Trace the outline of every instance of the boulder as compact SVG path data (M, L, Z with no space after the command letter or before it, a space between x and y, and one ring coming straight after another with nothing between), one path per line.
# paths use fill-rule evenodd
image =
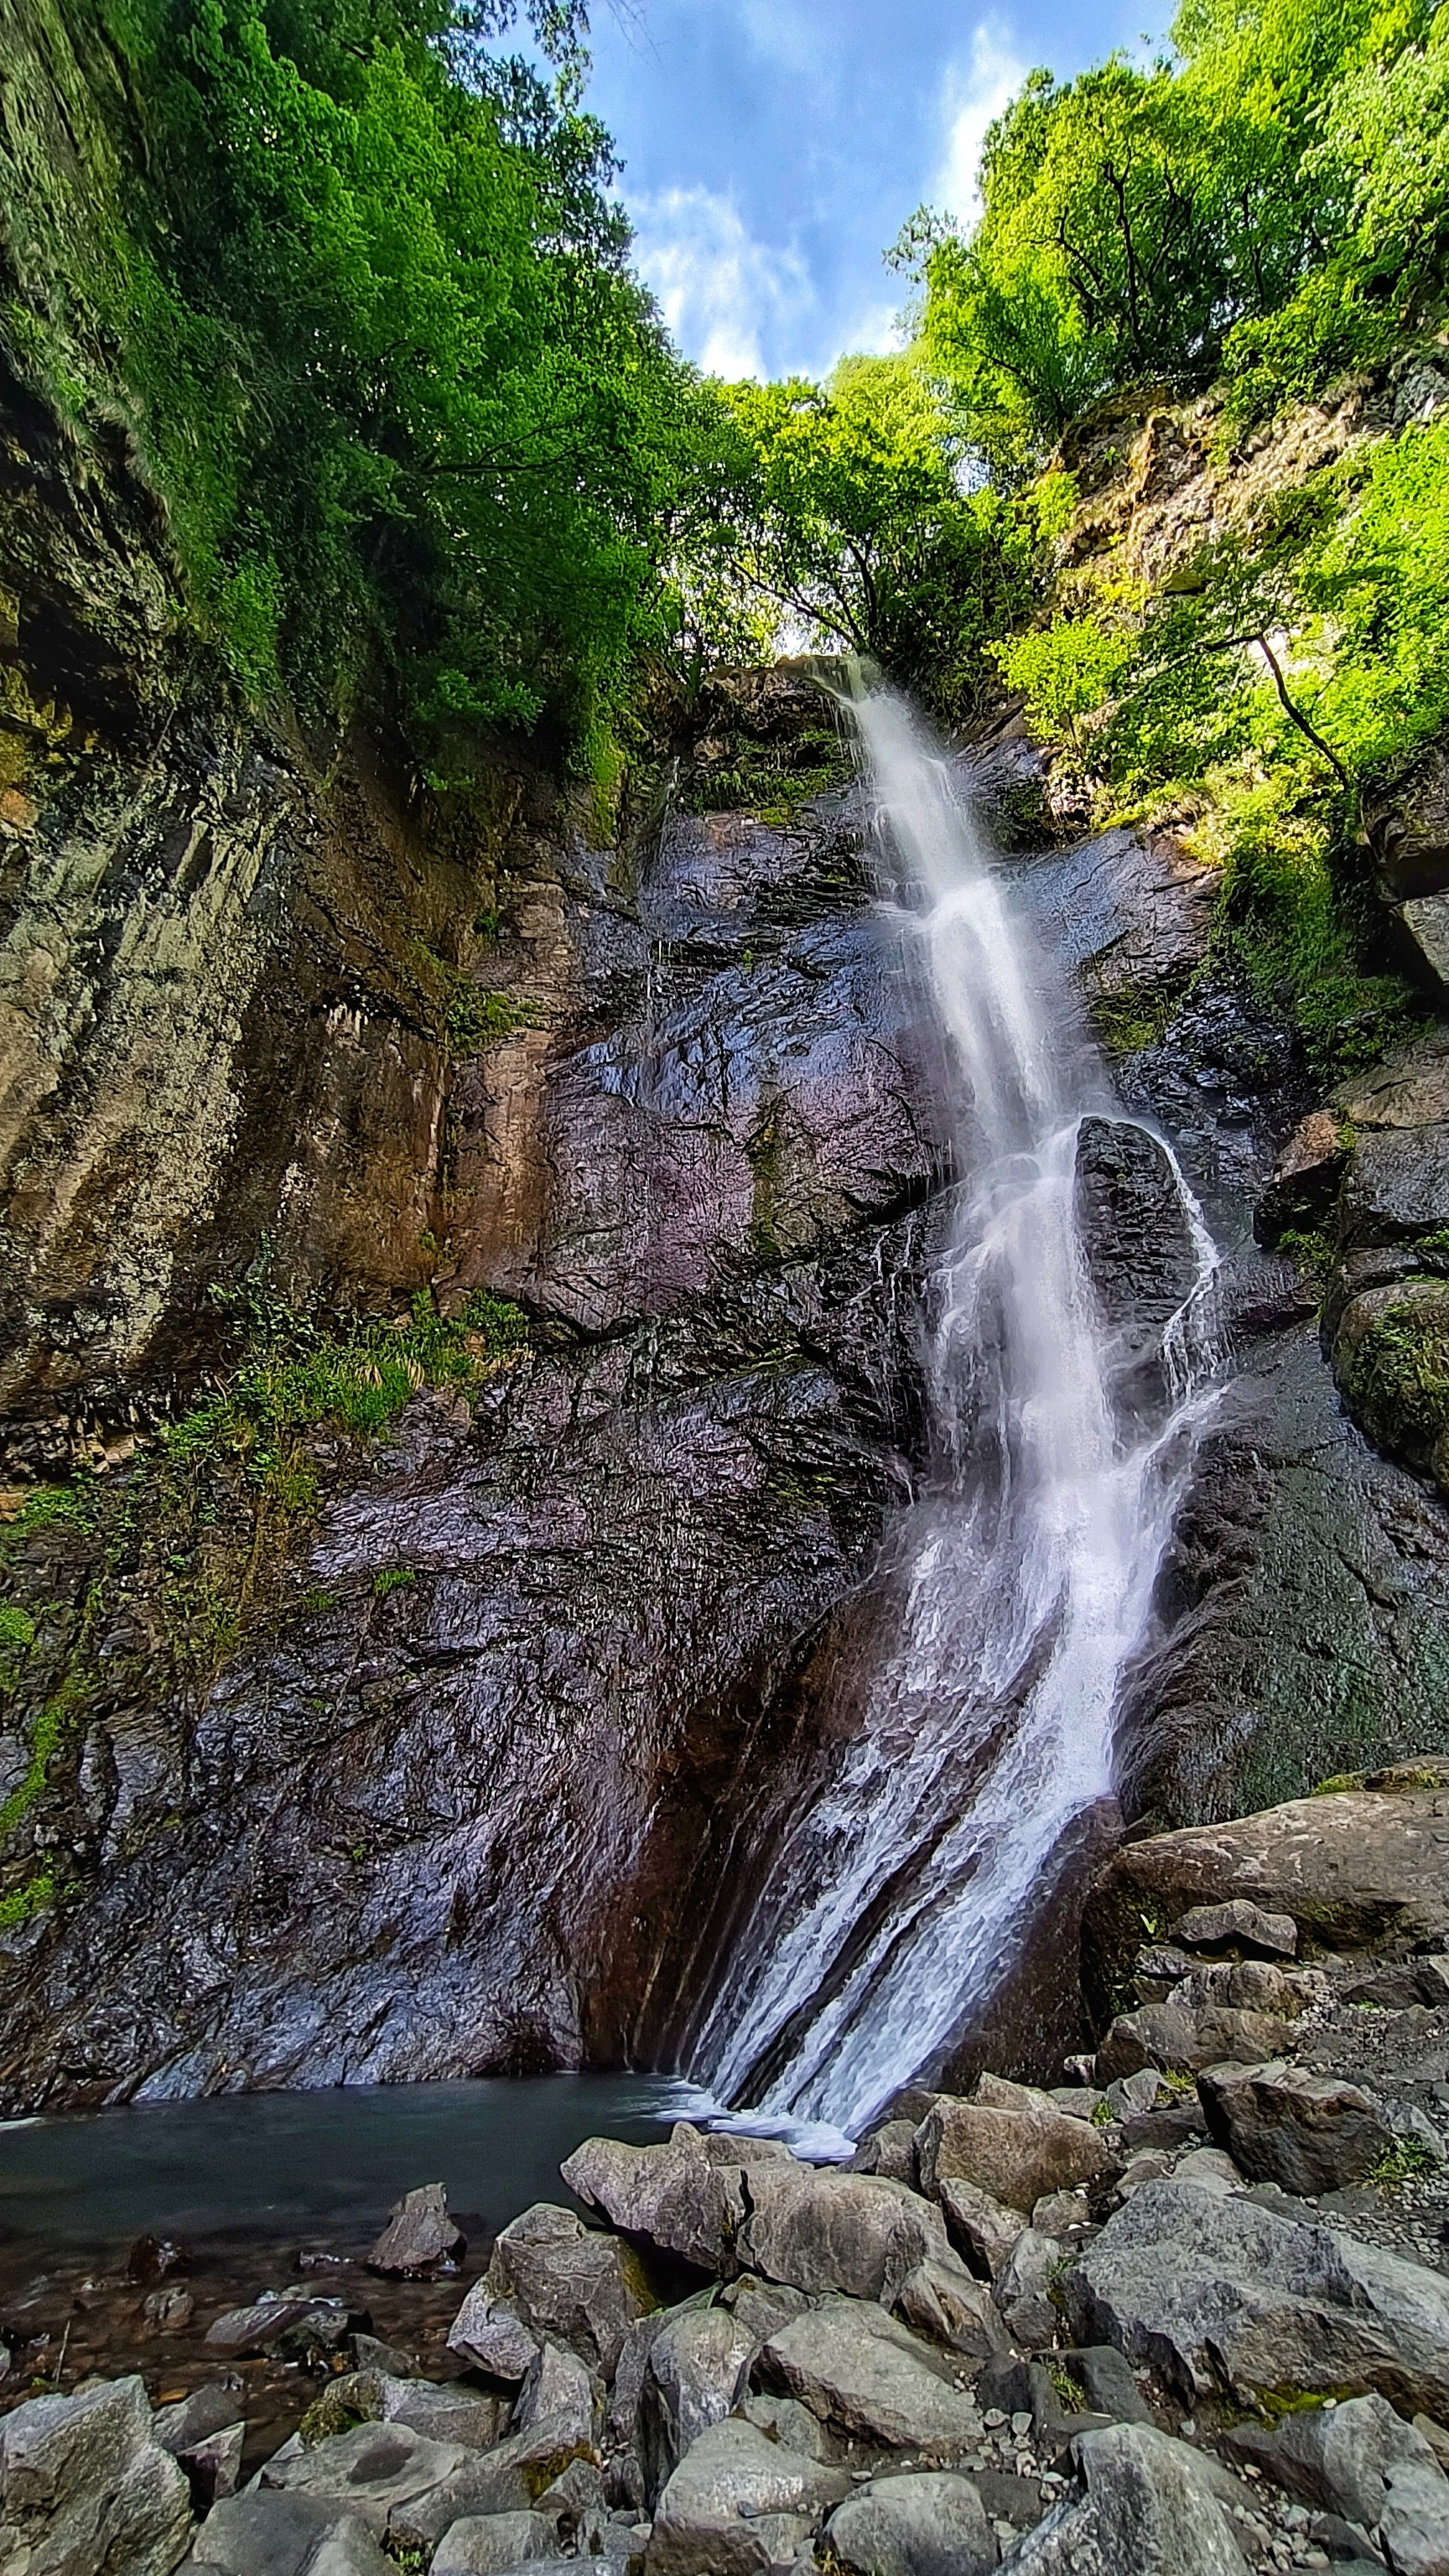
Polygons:
M1214 2148L1198 2147L1176 2157L1172 2169L1173 2177L1179 2181L1193 2183L1203 2188L1225 2191L1239 2191L1243 2189L1243 2179L1231 2157Z
M367 2267L382 2274L414 2278L456 2261L465 2250L465 2239L448 2214L445 2186L438 2182L415 2188L394 2205L387 2225L366 2256Z
M1398 1241L1416 1241L1449 1225L1449 1121L1373 1131L1359 1139L1343 1189L1340 1214L1342 1238L1346 1244L1382 1245Z
M1228 2481L1188 2445L1144 2424L1121 2424L1084 2436L1077 2446L1086 2492L1063 2503L1014 2545L1002 2563L1011 2576L1247 2576L1222 2491Z
M589 2366L611 2377L631 2324L657 2304L637 2253L610 2233L585 2227L575 2213L550 2204L535 2204L499 2232L485 2276L485 2295L496 2304L506 2302L532 2334L569 2344Z
M596 2414L594 2377L575 2352L549 2342L541 2346L520 2391L511 2420L514 2434L526 2434L543 2424L566 2433L570 2445L585 2449L592 2448Z
M236 2355L263 2353L275 2359L304 2361L314 2354L328 2354L339 2349L347 2338L352 2317L345 2301L270 2290L249 2305L224 2313L210 2326L203 2341L211 2351Z
M451 2442L476 2451L491 2448L498 2440L507 2410L506 2400L482 2396L456 2385L395 2376L379 2370L361 2370L332 2379L302 2419L301 2436L309 2447L354 2428L361 2421L396 2421L431 2439Z
M1443 2415L1449 2404L1449 2279L1329 2228L1290 2220L1242 2194L1217 2193L1175 2179L1147 2184L1108 2222L1095 2242L1060 2278L1063 2300L1080 2342L1112 2342L1135 2364L1157 2368L1188 2405L1228 2384L1245 2404L1276 2390L1381 2393L1403 2411Z
M47 2576L166 2576L185 2555L193 2526L188 2480L178 2462L154 2439L151 2410L140 2377L93 2385L71 2397L50 2396L31 2399L0 2420L0 2567Z
M757 2345L732 2312L720 2306L691 2307L675 2312L652 2343L644 2376L638 2419L638 2450L645 2472L647 2497L652 2501L699 2434L732 2414Z
M1050 2294L1066 2258L1061 2242L1029 2226L1018 2239L1009 2260L993 2286L993 2295L1013 2342L1022 2350L1039 2351L1051 2345L1061 2318Z
M1268 1912L1241 1896L1220 1904L1190 1908L1172 1927L1170 1938L1190 1949L1210 1950L1230 1946L1271 1958L1290 1959L1296 1955L1298 1939L1297 1927L1292 1916Z
M1114 2122L1121 2123L1148 2114L1166 2090L1163 2076L1155 2066L1144 2066L1128 2076L1114 2078L1107 2088L1105 2098Z
M1379 2524L1392 2471L1415 2466L1436 2482L1439 2509L1449 2533L1449 2486L1428 2442L1377 2393L1338 2404L1289 2412L1276 2427L1249 2423L1231 2428L1224 2437L1225 2446L1236 2457L1260 2467L1290 2494L1311 2506L1333 2512L1371 2532Z
M1068 2243L1079 2237L1092 2224L1090 2206L1085 2192L1053 2192L1040 2199L1031 2213L1031 2225L1037 2234L1053 2238L1060 2243Z
M1431 1753L1370 1776L1362 1785L1288 1803L1230 1822L1195 1827L1122 1845L1087 1895L1083 1924L1084 1967L1093 2009L1106 2020L1112 1995L1130 1969L1142 1937L1143 1917L1171 1922L1193 1907L1244 1897L1267 1912L1291 1915L1305 1937L1326 1950L1358 1950L1390 1942L1408 1949L1433 1937L1449 1919L1449 1758Z
M915 2145L916 2121L896 2117L862 2140L852 2161L851 2170L871 2175L879 2175L914 2188L916 2180Z
M173 2454L186 2476L193 2508L198 2515L205 2515L215 2503L235 2494L240 2484L247 2429L245 2422L239 2419L227 2426L207 2435Z
M893 2303L906 2276L932 2257L950 2258L949 2244L940 2212L912 2189L883 2177L794 2164L753 2169L749 2178L749 2212L735 2239L738 2260L768 2278L814 2295L836 2293Z
M199 2388L178 2401L157 2409L152 2420L152 2437L175 2457L196 2443L233 2425L240 2412L236 2393L214 2383Z
M1045 2093L984 2076L971 2100L940 2100L926 2116L917 2134L917 2156L923 2189L935 2195L947 2178L961 2178L1012 2208L1027 2212L1044 2193L1085 2185L1109 2168L1110 2151L1093 2125L1058 2111Z
M431 2563L430 2576L509 2576L518 2567L558 2557L558 2525L552 2515L527 2510L494 2515L462 2517L452 2525L439 2543Z
M1145 2148L1131 2154L1116 2177L1108 2197L1110 2208L1120 2207L1148 2182L1159 2180L1174 2169L1175 2151L1169 2148Z
M1092 2084L1078 2083L1047 2088L1047 2097L1055 2108L1070 2116L1091 2122L1095 2122L1095 2115L1105 2101L1105 2093ZM1189 1963L1185 1963L1182 1973L1186 1973ZM1094 2066L1094 2056L1087 2062Z
M192 2554L185 2560L183 2576L206 2570L209 2576L396 2576L396 2561L386 2556L365 2519L331 2501L252 2488L217 2505L199 2531Z
M966 2271L954 2256L926 2261L908 2275L894 2303L894 2312L911 2327L971 2359L981 2360L1000 2348L1006 2336L986 2286Z
M1198 2087L1211 2136L1253 2182L1272 2182L1295 2195L1312 2196L1363 2180L1393 2147L1392 2132L1367 2094L1339 2077L1314 2075L1300 2067L1272 2062L1256 2067L1219 2066L1202 2071Z
M943 2175L938 2184L939 2202L951 2242L972 2268L986 2278L994 2278L1003 2267L1026 2222L1024 2215L959 2176Z
M1083 2392L1089 2407L1118 2421L1149 2423L1153 2420L1129 2364L1118 2350L1110 2344L1066 2349L1060 2356L1060 2364Z
M757 2392L744 2397L738 2411L745 2419L779 2443L816 2460L834 2463L842 2457L842 2444L795 2398Z
M528 2331L511 2305L495 2300L484 2280L478 2280L468 2292L448 2333L448 2347L480 2370L501 2380L517 2382L525 2377L539 2349L539 2339Z
M352 2335L352 2349L358 2369L373 2369L400 2378L407 2378L417 2367L416 2356L399 2346L389 2344L372 2334L358 2331Z
M613 2227L647 2247L676 2255L715 2274L737 2268L734 2244L746 2217L742 2164L718 2164L708 2155L704 2138L687 2124L679 2123L667 2143L639 2148L603 2138L590 2138L561 2166L562 2179L582 2202L602 2212Z
M1380 2518L1379 2537L1395 2576L1449 2576L1449 2494L1441 2474L1418 2463L1392 2466L1387 2473L1387 2492Z
M998 2549L978 2492L968 2479L945 2472L902 2473L870 2482L838 2507L825 2528L832 2561L855 2576L984 2576L997 2565Z
M1254 1233L1261 1244L1276 1245L1285 1232L1319 1226L1335 1202L1348 1160L1347 1142L1341 1122L1330 1110L1319 1109L1307 1114L1291 1136L1254 1211Z
M758 2576L793 2555L825 2508L840 2502L850 2486L849 2474L783 2448L751 2424L734 2417L702 2433L682 2460L661 2493L646 2557L648 2576Z
M1199 1967L1161 1999L1115 2019L1097 2052L1098 2072L1109 2084L1147 2068L1189 2075L1220 2061L1253 2063L1281 2052L1289 2027L1320 2000L1324 1986L1320 1972L1286 1971L1261 1959Z
M461 2516L526 2508L580 2450L575 2426L542 2422L485 2454L420 2436L401 2424L376 2422L292 2455L278 2454L261 2472L263 2487L321 2499L357 2515L379 2536L396 2530L421 2544L434 2541Z
M758 2368L760 2377L798 2397L819 2420L846 2434L948 2460L979 2432L979 2419L968 2397L957 2385L949 2359L873 2303L833 2297L784 2326L763 2345Z

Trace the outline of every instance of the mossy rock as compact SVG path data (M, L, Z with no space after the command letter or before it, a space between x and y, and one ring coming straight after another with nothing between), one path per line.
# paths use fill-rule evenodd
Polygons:
M1449 1283L1437 1278L1417 1277L1359 1295L1344 1311L1333 1344L1334 1374L1357 1423L1378 1447L1432 1476L1449 1490Z

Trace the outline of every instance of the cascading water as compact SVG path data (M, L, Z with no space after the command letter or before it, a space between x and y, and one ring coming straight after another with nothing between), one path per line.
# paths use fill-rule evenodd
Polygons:
M864 694L854 708L904 937L915 948L945 1039L959 1181L952 1238L936 1278L926 1374L935 1455L893 1543L900 1609L893 1641L858 1689L857 1720L827 1788L787 1831L692 2053L694 2074L718 2102L749 2106L765 2125L822 2124L853 2135L942 2050L999 1978L1033 1889L1072 1822L1111 1789L1115 1708L1125 1666L1144 1636L1153 1586L1210 1394L1214 1251L1190 1191L1163 1147L1189 1285L1157 1337L1158 1401L1129 1400L1121 1347L1095 1289L1081 1212L1078 1147L1084 1120L1123 1118L1059 980L1036 955L986 856L960 783L891 692Z

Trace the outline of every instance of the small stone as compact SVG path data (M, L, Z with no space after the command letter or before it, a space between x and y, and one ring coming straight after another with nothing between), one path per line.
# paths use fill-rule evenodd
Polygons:
M152 2332L179 2333L190 2323L195 2309L195 2300L190 2290L179 2285L150 2292L144 2301L142 2313L145 2324Z

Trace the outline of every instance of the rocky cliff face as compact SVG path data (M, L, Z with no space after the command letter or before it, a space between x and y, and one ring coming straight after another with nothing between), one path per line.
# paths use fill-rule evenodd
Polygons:
M534 1346L473 1393L420 1390L392 1437L368 1447L317 1426L306 1439L317 1512L297 1512L263 1582L247 1564L221 1657L177 1667L157 1591L140 1619L121 1542L60 1516L27 1529L9 1561L39 1642L9 1661L16 1715L0 1733L3 1851L1 2100L8 2109L256 2083L394 2079L673 2053L794 1802L811 1795L883 1597L864 1582L919 1445L915 1316L949 1174L936 1117L936 1037L878 913L854 791L708 813L707 762L665 764L606 847L564 791L502 751L472 798L441 802L376 741L311 744L258 724L184 641L158 532L125 458L84 458L12 387L4 451L5 705L6 1419L12 1508L80 1456L126 1493L129 1450L223 1350L210 1288L258 1267L302 1304L388 1316L420 1288L451 1313L479 1286L522 1300ZM1449 1521L1431 1489L1371 1449L1342 1413L1299 1266L1251 1239L1251 1203L1314 1096L1285 1032L1201 970L1213 888L1172 839L1119 833L1015 856L1018 893L1071 962L1117 1056L1124 1100L1173 1136L1228 1248L1224 1395L1167 1568L1123 1734L1127 1809L1176 1824L1218 1816L1444 1736ZM1162 1287L1158 1164L1109 1129L1086 1161L1104 1297L1125 1322ZM808 676L786 669L727 691L709 721L787 782L822 719ZM39 1652L52 1632L86 1648L59 1683ZM982 788L1029 767L1007 742L981 764Z

